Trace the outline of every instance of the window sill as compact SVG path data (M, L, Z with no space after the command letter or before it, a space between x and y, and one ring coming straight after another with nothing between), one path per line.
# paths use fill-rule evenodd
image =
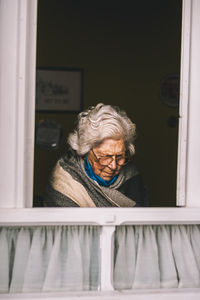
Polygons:
M28 208L24 209L4 208L0 209L0 226L17 226L24 225L22 226L47 225L89 225L112 226L117 226L125 224L135 224L133 225L142 224L200 224L200 208L185 208L180 208L80 208Z
M200 287L195 289L169 289L135 290L122 291L102 292L66 292L48 293L12 294L0 294L0 299L27 299L31 300L42 299L48 299L52 300L67 299L79 300L81 298L82 300L95 299L99 299L110 300L114 299L131 300L131 299L138 300L146 300L148 295L148 300L169 300L169 296L171 300L184 300L188 299L193 300L199 300L200 296Z

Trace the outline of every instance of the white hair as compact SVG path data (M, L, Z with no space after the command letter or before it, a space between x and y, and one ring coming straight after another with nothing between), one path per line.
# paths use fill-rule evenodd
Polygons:
M100 103L95 106L93 106L82 112L78 116L78 121L77 126L74 132L70 133L68 138L68 142L72 149L76 151L78 155L83 156L96 146L102 143L104 139L110 138L114 139L118 139L123 138L127 152L131 156L135 153L134 140L136 128L135 124L128 118L126 113L122 111L117 107L109 105L105 105Z

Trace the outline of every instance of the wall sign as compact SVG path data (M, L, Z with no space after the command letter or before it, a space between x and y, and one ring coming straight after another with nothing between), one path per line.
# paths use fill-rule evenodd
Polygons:
M83 84L83 69L73 69L43 68L39 68L36 72L36 111L43 112L78 112L82 110Z

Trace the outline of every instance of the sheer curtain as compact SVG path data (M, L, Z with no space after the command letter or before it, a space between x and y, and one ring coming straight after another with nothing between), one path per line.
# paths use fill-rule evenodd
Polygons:
M113 279L115 289L152 288L179 288L200 287L200 229L199 225L169 225L155 226L148 225L144 226L120 226L116 228L115 237L115 257Z
M96 226L38 226L34 227L4 227L0 229L0 293L15 292L66 291L71 290L75 291L82 290L96 290L99 286L99 247L100 227Z
M100 240L101 226L41 226L25 227L0 227L0 293L8 293L70 291L98 290L100 285ZM113 281L116 290L139 288L159 288L200 287L200 225L164 225L160 226L146 225L139 226L117 226L115 233Z

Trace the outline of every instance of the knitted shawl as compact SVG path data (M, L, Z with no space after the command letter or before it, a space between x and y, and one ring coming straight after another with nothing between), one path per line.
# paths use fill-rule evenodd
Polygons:
M118 190L124 183L132 177L137 175L138 173L132 162L122 168L116 181L108 187L101 186L95 181L88 176L84 168L84 160L74 152L70 151L58 161L52 173L48 187L44 203L44 206L81 207L134 207L136 203L134 201Z

